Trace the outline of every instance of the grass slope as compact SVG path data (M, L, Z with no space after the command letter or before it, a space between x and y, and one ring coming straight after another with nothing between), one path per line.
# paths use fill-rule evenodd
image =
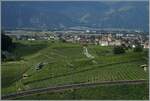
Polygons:
M93 82L111 80L127 80L144 79L148 79L148 72L146 72L139 66L148 62L148 61L144 59L148 57L144 52L139 53L135 53L130 50L127 53L118 55L114 55L112 52L112 47L105 47L90 45L87 47L90 54L94 56L95 58L94 59L90 59L86 57L83 53L83 49L81 45L77 44L68 43L64 43L58 42L52 43L49 41L20 41L17 43L23 44L24 48L20 45L18 45L18 46L14 52L14 53L22 58L22 60L18 61L8 62L2 63L2 95L14 92L17 92L21 90L25 90L50 86L67 84L83 82ZM37 64L41 63L41 62L45 64L43 68L37 72L36 68ZM23 74L28 74L26 75L30 76L25 79L23 78Z
M19 101L19 99L26 100L50 100L48 99L55 100L75 100L73 99L79 100L77 99L84 100L148 100L149 95L148 92L148 84L133 84L131 85L121 85L103 86L99 86L90 88L86 88L74 89L62 91L50 93L38 94L30 96L20 97L22 98L17 98Z

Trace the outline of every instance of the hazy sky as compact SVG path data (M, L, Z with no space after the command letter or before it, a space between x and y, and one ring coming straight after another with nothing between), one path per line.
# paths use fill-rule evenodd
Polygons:
M78 26L86 26L110 28L130 28L134 29L147 30L148 28L148 2L132 2L125 0L128 2L117 2L110 1L110 0L106 2L101 2L50 2L46 1L38 2L2 2L2 26L6 28L29 27L39 27L43 26L52 27L58 27L63 26L67 27ZM74 1L72 0L65 0L68 1ZM102 1L103 0L96 0L98 1ZM60 0L58 1L62 1L64 0ZM51 1L53 0L48 0ZM59 0L54 0L57 1Z

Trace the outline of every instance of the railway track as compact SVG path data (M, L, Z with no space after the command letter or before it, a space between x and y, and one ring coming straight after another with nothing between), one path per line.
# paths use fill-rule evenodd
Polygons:
M86 87L91 87L103 85L116 85L131 84L139 84L144 83L149 81L147 80L143 80L143 79L141 80L126 80L110 81L104 81L92 83L87 83L71 84L58 86L52 87L42 88L30 90L18 92L19 93L13 93L6 95L2 95L2 99L14 99L16 98L30 95L35 94L50 92L59 91L70 89L76 89Z

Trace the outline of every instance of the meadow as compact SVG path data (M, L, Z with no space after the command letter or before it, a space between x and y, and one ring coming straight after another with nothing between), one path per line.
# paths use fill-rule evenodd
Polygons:
M126 53L117 55L112 52L113 47L109 47L94 45L87 45L88 52L95 58L88 58L83 52L83 46L79 44L69 43L63 43L58 41L54 42L48 41L17 41L18 45L16 49L12 52L18 57L20 57L20 60L16 61L2 62L1 68L2 76L2 95L25 90L40 88L51 86L62 85L67 84L87 82L111 81L118 80L133 80L148 79L148 70L145 72L143 68L139 67L144 64L148 64L148 56L145 50L142 52L134 52L131 50L126 51ZM101 93L107 93L102 90L112 90L112 93L114 93L116 89L123 88L120 86L115 86L114 90L109 87L100 87L92 89L91 88L78 90L77 93L82 93L88 90L92 93L99 88ZM142 89L143 85L139 85L133 86L127 88L135 89L137 88L137 92ZM43 67L38 71L37 68L39 63L43 63ZM54 100L56 95L47 97ZM66 96L69 96L70 92L66 91ZM84 99L90 99L87 95ZM99 98L105 99L105 95ZM81 97L83 100L84 98L82 95ZM92 97L93 99L96 99L96 97ZM22 76L26 74L26 77ZM57 94L66 97L64 95ZM131 97L130 99L136 99ZM61 98L66 99L68 98ZM119 90L118 93L119 95Z

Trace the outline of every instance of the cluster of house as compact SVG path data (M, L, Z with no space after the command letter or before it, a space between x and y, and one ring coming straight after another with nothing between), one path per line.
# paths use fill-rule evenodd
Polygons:
M53 40L51 39L55 40L58 40L58 37L52 33L50 32L40 32L26 31L6 31L5 34L13 38L13 39L20 40L27 40L31 41L38 40Z
M64 34L63 39L67 40L65 41L68 42L76 43L87 44L93 44L103 46L118 46L122 44L126 45L128 47L130 46L134 48L137 43L142 45L145 48L149 48L149 40L142 36L142 38L139 34L138 36L133 35L129 36L128 34L124 36L125 35L118 34L112 35L114 34L79 34L77 35L69 35L65 36Z
M132 32L133 33L122 33L106 32L90 33L90 31L57 31L52 32L50 31L33 32L27 31L12 31L10 32L6 32L6 34L16 39L17 40L27 40L31 41L38 40L61 40L61 39L65 40L65 42L77 43L84 44L92 44L104 46L111 46L125 44L123 45L129 46L129 45L133 47L138 43L142 45L143 45L144 48L149 48L149 36L144 34L136 34Z

